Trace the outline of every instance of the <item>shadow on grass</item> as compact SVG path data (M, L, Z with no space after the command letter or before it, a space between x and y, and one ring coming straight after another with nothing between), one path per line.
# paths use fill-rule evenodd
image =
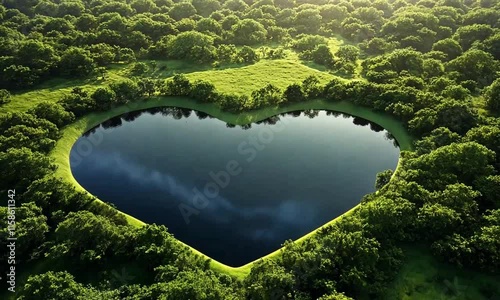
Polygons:
M357 78L356 74L347 74L339 71L335 71L324 66L316 63L312 61L309 61L300 59L300 63L310 68L315 69L319 71L328 73L348 80Z
M158 79L167 78L179 73L187 74L196 72L211 71L230 69L235 69L245 67L253 64L235 63L224 63L220 65L214 66L208 63L202 64L187 61L183 60L143 60L143 62L149 65L150 70L142 75L142 77L148 77ZM157 66L152 67L155 62Z
M11 94L18 95L39 90L47 90L52 92L57 90L71 88L79 86L88 85L101 85L109 81L110 77L117 75L124 70L130 65L128 64L113 64L108 67L106 76L104 78L99 74L92 74L86 77L80 78L74 78L54 77L33 86L27 89L16 91Z

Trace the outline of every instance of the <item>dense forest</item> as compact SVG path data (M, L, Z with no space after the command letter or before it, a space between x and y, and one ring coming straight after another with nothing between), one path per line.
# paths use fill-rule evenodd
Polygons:
M17 299L302 299L380 299L400 271L404 258L403 245L422 245L447 264L494 275L500 272L500 6L498 0L121 0L0 0L0 190L2 197L0 236L0 277L9 277L11 253L7 250L11 221L16 220ZM381 172L376 179L377 192L365 196L356 210L301 243L286 241L279 257L256 262L247 277L238 278L211 268L210 262L177 241L164 226L153 224L138 227L130 225L124 215L110 205L104 204L53 173L58 167L50 156L66 127L89 114L158 97L184 96L215 105L232 114L322 98L332 102L346 101L397 117L415 139L413 151L402 151L398 169ZM331 76L327 82L313 75L284 87L269 82L250 93L228 92L208 80L193 80L180 69L164 77L150 75L168 71L170 61L185 61L211 69L248 66L267 60L278 61L292 57ZM24 94L61 82L85 82L98 78L102 84L89 88L68 84L71 89L59 98L35 102ZM482 291L484 299L500 297L499 286L485 286ZM115 80L113 68L126 68L128 78ZM21 283L20 271L32 270ZM7 204L12 197L17 200L15 209ZM331 40L344 41L340 46L332 47Z

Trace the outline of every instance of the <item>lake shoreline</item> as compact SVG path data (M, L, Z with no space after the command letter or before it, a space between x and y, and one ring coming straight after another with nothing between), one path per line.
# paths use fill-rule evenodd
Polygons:
M62 137L57 142L56 147L50 152L50 157L54 159L58 168L55 175L74 185L78 190L87 192L77 181L73 176L70 164L70 152L73 145L82 134L107 120L125 113L156 107L169 106L196 110L210 115L224 122L237 125L244 125L260 121L279 114L288 112L313 109L318 110L329 110L348 114L354 117L361 117L382 127L393 135L399 145L401 151L412 150L413 139L407 132L399 121L388 115L376 112L367 108L357 106L349 102L330 102L320 99L293 104L282 107L268 107L257 110L235 114L223 111L216 105L209 103L201 103L185 97L154 97L145 101L133 102L123 106L117 107L105 112L92 113L65 127L62 131ZM190 248L193 252L211 260L211 268L241 278L248 274L252 265L261 259L274 257L279 253L281 248L269 254L242 266L234 267L223 264L211 258L190 246L178 240L182 244ZM355 205L352 209L296 240L299 242L314 234L319 230L354 211L359 205ZM143 221L124 213L130 225L138 227L145 225Z

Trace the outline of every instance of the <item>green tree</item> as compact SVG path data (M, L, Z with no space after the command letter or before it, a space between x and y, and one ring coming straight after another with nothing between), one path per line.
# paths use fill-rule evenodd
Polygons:
M237 52L236 46L231 44L229 45L222 44L217 47L216 51L216 55L219 61L222 62L229 62L233 61Z
M415 204L401 197L396 197L393 199L385 196L381 196L364 203L360 208L359 216L371 226L365 230L369 232L379 240L394 240L398 241L405 240L411 240L412 236L409 233L414 226L416 218L416 213Z
M473 43L477 41L482 42L493 34L493 29L489 25L481 24L472 24L474 25L463 26L458 28L454 36L460 44L464 51L468 50L472 47Z
M437 106L435 110L437 111L435 123L436 127L446 127L455 132L462 134L466 133L466 132L477 124L477 116L476 112L471 109L466 103L455 101L449 100L444 102Z
M468 12L464 17L463 23L464 25L481 24L486 24L492 27L497 27L500 17L500 12L497 10L489 8L477 8L479 9L474 9Z
M45 241L49 228L47 224L47 218L42 213L42 209L32 202L25 203L22 203L21 206L16 208L16 237L18 243L16 249L17 262L26 262L31 256ZM7 229L7 225L3 228ZM7 221L7 218L3 219Z
M462 223L458 212L446 206L439 203L426 203L419 210L416 224L419 231L420 236L425 239L435 240L436 239L450 234L455 231L457 227Z
M134 247L133 253L137 258L146 263L146 266L151 270L161 265L168 265L172 264L183 250L181 246L167 230L165 226L153 224L143 226L135 230L131 243Z
M246 10L249 7L247 3L242 0L229 0L224 2L223 7L225 9L227 9L231 11L237 11L242 12Z
M478 201L481 209L491 209L500 207L500 199L498 196L500 192L500 175L489 175L491 176L486 176L478 179L475 183L477 190L481 193L482 197L481 196L481 201Z
M167 300L186 299L215 300L229 300L236 299L236 296L230 288L225 287L213 273L208 271L204 272L200 270L194 271L184 271L179 273L174 280L167 283L166 292L163 297Z
M196 10L197 10L198 14L202 15L203 17L207 17L214 12L220 10L221 6L220 2L216 0L193 0L192 3Z
M304 288L313 298L317 298L324 294L333 292L333 284L337 290L345 291L349 295L357 295L360 286L367 291L376 292L379 288L380 283L394 275L394 271L391 272L391 268L400 264L401 251L389 246L382 248L379 242L368 232L362 230L361 218L347 218L338 224L331 227L303 248L293 243L286 243L282 253L283 265L287 270L291 270L296 279L296 285L299 289Z
M481 194L470 186L468 186L462 183L457 183L455 184L447 185L444 190L435 193L432 197L431 202L439 203L456 211L458 214L462 222L466 225L475 220L478 216L478 205L476 200Z
M464 101L468 99L471 95L470 91L466 88L460 85L450 85L445 88L441 93L442 97L454 99L460 101Z
M16 59L19 65L25 66L35 70L40 73L44 73L50 70L54 65L57 61L57 57L55 51L53 47L40 41L30 40L21 43L18 50L16 55Z
M5 89L0 89L0 105L2 105L10 102L11 100L11 96L9 91Z
M201 18L196 24L196 30L203 33L213 34L217 35L221 35L222 31L222 27L218 22L213 19L209 18Z
M498 239L500 232L500 210L498 209L487 211L483 218L486 224L480 228L480 230L473 236L471 240L473 247L477 249L475 259L471 262L477 262L477 265L486 270L492 271L497 270L500 266L500 243Z
M330 82L326 84L323 90L323 93L327 100L334 101L340 101L345 99L346 97L346 86L343 81L337 78L333 78Z
M221 23L222 28L227 31L231 30L232 26L236 24L240 21L240 18L237 16L233 14L231 14L225 17L220 21Z
M461 55L462 53L462 48L459 43L455 40L451 38L447 38L447 39L440 40L435 43L434 44L432 48L433 51L440 51L446 54L447 56L447 60L452 60Z
M347 46L340 46L336 53L335 54L336 57L341 60L347 62L355 63L357 60L359 56L360 52L358 47L350 45L345 45Z
M28 88L34 85L40 79L39 72L28 67L20 65L10 65L4 69L1 75L3 81L0 85L7 88L16 89Z
M83 262L90 262L102 260L109 254L117 255L125 241L126 236L121 231L121 227L111 223L108 219L102 216L98 216L88 211L70 212L66 219L58 225L55 231L55 237L57 244L51 248L49 256L54 258L66 255L73 257L78 257Z
M168 95L177 96L185 96L189 95L191 90L192 86L188 78L183 74L175 74L172 79L168 80L166 84L166 89L168 89L164 92Z
M299 84L295 83L288 86L287 87L283 93L283 95L284 101L289 102L300 102L305 100L306 98L303 91L302 90L302 86Z
M155 2L151 0L135 0L131 2L131 7L138 13L148 13L146 12L154 13L158 11L158 8Z
M457 72L458 79L462 81L471 80L475 81L481 86L486 86L491 84L495 78L495 75L498 70L498 62L494 59L492 55L481 50L472 49L464 53L460 56L446 64L447 71L453 71Z
M150 78L140 78L137 83L139 90L139 94L143 96L151 97L154 95L157 90L157 85L158 87L157 81Z
M500 79L496 79L486 90L485 88L484 96L488 108L492 111L498 113L500 113Z
M95 199L86 192L76 191L75 187L60 178L49 175L39 179L34 180L29 186L26 192L22 196L27 199L33 199L37 206L41 207L46 212L50 212L63 211L65 214L74 211L80 210L86 207ZM50 219L48 223L52 226L55 220ZM52 218L50 214L48 218Z
M258 108L269 105L276 105L282 102L282 91L277 87L271 84L267 84L267 85L260 89L256 90L252 92L250 104L247 103L245 108L250 109Z
M4 133L0 137L0 151L5 151L11 148L20 148L24 147L29 149L33 151L39 151L37 152L47 153L54 148L56 141L49 136L48 132L45 128L39 127L32 127L24 125L15 125L4 131Z
M495 152L496 156L496 161L495 165L497 169L500 169L500 130L499 126L487 125L477 127L473 128L465 134L464 140L476 142L485 146L489 149Z
M116 93L111 88L107 87L101 87L97 89L92 93L91 97L97 107L102 110L107 110L111 108L115 105L117 104L117 102Z
M293 20L295 28L298 33L306 33L313 34L318 32L321 25L322 18L318 9L309 8L299 11Z
M44 155L38 152L33 152L27 148L11 148L4 152L0 152L0 166L3 171L0 176L0 190L6 194L7 189L11 189L12 187L16 187L16 191L20 193L24 192L31 183L35 180L41 178L48 173L53 172L56 168L51 159Z
M0 115L0 129L2 132L6 132L14 127L21 125L25 125L25 126L44 130L46 136L54 140L58 139L60 137L59 132L56 125L51 122L47 120L38 118L32 114L16 112L17 113L7 113Z
M245 278L246 294L247 299L263 300L284 299L290 299L295 293L294 289L295 281L294 276L272 260L267 260L259 262L253 266L248 277Z
M89 96L87 92L84 91L80 88L74 88L70 94L66 94L59 102L65 109L65 110L73 112L76 117L79 117L91 111L96 108L96 104L94 100Z
M440 256L453 263L460 265L472 266L489 271L493 271L500 267L500 259L499 242L496 237L500 234L500 210L496 209L488 211L484 214L481 222L483 225L470 235L463 234L463 235L455 233L441 240L434 243L432 247Z
M259 59L259 57L255 50L248 46L244 46L237 52L236 56L236 60L241 63L245 63L250 64L257 62Z
M244 95L228 94L222 94L220 98L220 105L223 110L233 112L237 112L241 111L244 107L244 104L248 102L249 100L248 96Z
M69 16L67 15L78 17L82 15L85 11L85 7L83 3L79 1L71 2L73 1L69 2L64 1L59 4L57 9L57 13L59 17Z
M329 293L328 295L324 295L321 297L317 299L319 300L351 300L354 298L349 297L342 293L334 292L335 293Z
M408 181L415 181L420 184L425 188L430 190L439 189L447 185L461 182L471 186L475 180L484 176L492 175L494 170L491 164L494 161L495 153L484 146L474 142L467 142L465 143L454 143L439 148L427 154L421 155L420 157L410 160L408 166L415 171L409 172L406 175Z
M385 186L387 184L388 184L393 175L394 171L389 169L378 173L376 177L376 179L375 188L378 190Z
M429 134L425 136L420 140L415 143L416 148L418 154L428 153L438 148L452 143L459 142L461 138L461 136L445 127L440 127L433 130Z
M297 38L294 42L293 41L292 48L296 50L300 53L300 52L311 51L318 47L319 45L328 43L324 37L318 35L314 35L302 34L297 36Z
M96 29L98 25L98 21L96 17L91 14L85 13L78 17L75 21L75 25L78 30L83 31L89 31L93 29Z
M56 125L60 128L65 125L69 124L75 120L74 114L65 110L63 106L57 103L45 101L38 104L34 107L27 111L39 118L42 118L48 120Z
M199 63L208 63L214 61L216 58L216 54L215 49L214 47L206 48L207 47L194 46L189 54L189 56L190 60Z
M173 5L169 12L169 16L173 18L175 20L180 20L185 18L189 18L196 14L197 13L196 9L191 3L187 2L180 2Z
M90 56L95 63L99 66L106 66L110 64L114 61L115 61L116 55L116 54L113 47L107 44L103 43L98 43L100 44L95 44L88 47L88 49L90 52Z
M213 38L205 34L194 31L187 31L189 32L184 32L170 39L167 43L167 51L168 55L172 58L179 59L184 59L189 57L192 53L192 51L196 46L202 49L209 49L213 48Z
M89 51L79 48L75 47L71 47L64 52L61 57L59 64L59 69L61 70L61 74L65 76L75 77L76 76L84 76L88 75L94 71L95 66Z
M378 37L374 37L367 42L359 45L365 52L372 55L380 55L385 53L392 48L393 48L393 44L389 43L385 40L381 38Z
M137 82L129 79L123 79L125 80L118 81L113 83L109 86L111 90L113 90L116 95L116 100L118 104L121 104L129 102L138 100L142 98L141 92Z
M21 290L19 298L21 300L50 299L58 300L69 299L76 299L84 293L84 287L75 281L73 276L65 271L63 272L57 272L49 271L49 272L29 277L24 286Z
M244 19L233 25L231 29L234 36L234 43L238 45L254 45L259 43L263 43L266 40L267 32L263 25L257 21L250 19Z
M481 49L491 54L495 57L496 60L500 60L500 33L496 33L490 37L485 40L484 42L479 45Z
M315 76L311 75L304 79L302 83L302 89L307 99L312 99L316 98L320 96L322 92L322 88L320 85L319 79Z
M58 11L58 5L55 3L48 1L40 1L35 7L34 5L33 11L37 14L53 17L55 17Z
M328 46L324 44L321 44L314 49L311 54L312 59L314 62L327 67L332 67L334 62L334 59L332 54Z
M190 90L190 92L189 96L197 100L204 102L216 102L218 97L215 87L212 83L205 81L200 80L194 82Z
M135 75L141 75L147 72L148 70L148 66L146 63L142 62L135 62L131 69L131 73Z
M129 4L121 2L104 2L103 4L93 7L92 11L93 9L94 14L99 15L107 13L117 13L122 16L127 17L131 16L134 12L134 11Z

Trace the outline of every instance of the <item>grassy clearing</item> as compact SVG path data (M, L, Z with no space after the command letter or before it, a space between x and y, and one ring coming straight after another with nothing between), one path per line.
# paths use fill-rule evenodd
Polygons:
M250 95L252 91L271 83L283 89L293 83L299 83L309 76L314 74L323 84L331 80L334 76L305 65L295 58L291 58L276 60L262 60L252 65L238 65L232 64L214 68L209 65L202 65L178 60L156 61L156 67L142 76L160 79L170 77L177 73L185 73L190 80L206 80L213 83L220 92ZM114 65L108 69L105 79L96 77L85 79L68 80L59 78L50 80L38 86L36 90L19 93L12 95L12 101L1 107L1 112L25 111L39 103L45 101L56 102L66 94L70 93L73 88L78 87L91 92L98 88L119 80L132 77L130 70L133 65Z
M402 269L398 277L389 287L387 293L380 298L385 300L426 299L449 299L464 300L468 299L481 300L487 300L500 299L500 287L497 282L500 282L500 275L489 275L485 273L467 269L462 269L439 261L429 252L428 247L409 245L404 247L406 258Z
M314 75L323 83L330 81L334 76L306 66L295 60L285 59L278 60L263 60L251 65L240 68L231 68L227 69L201 72L188 73L187 77L192 80L204 80L212 82L215 86L217 90L224 92L250 95L254 91L270 83L282 89L293 83L299 83L309 76Z
M62 133L63 135L50 155L55 161L58 166L56 175L75 185L79 190L86 191L72 175L70 164L69 155L72 146L83 133L106 120L130 111L162 106L173 106L198 110L209 114L228 123L242 125L258 121L280 113L308 109L325 109L338 111L365 118L382 126L391 132L398 141L402 150L410 150L412 145L412 138L398 121L386 115L374 112L366 108L359 107L347 102L338 102L334 103L318 100L295 104L284 107L270 107L259 110L238 114L234 114L222 111L214 104L200 103L188 98L174 97L157 97L152 99L115 108L106 112L90 114L65 128ZM254 262L235 268L213 260L210 265L213 269L241 279L248 274ZM145 223L129 215L125 214L130 224L136 226L141 226ZM265 258L277 257L280 249L264 257ZM302 241L314 234L320 227L297 241ZM194 253L201 255L208 259L212 259L193 248L191 248ZM339 217L324 225L324 227L336 221Z
M300 60L294 51L286 50L286 58L275 60L264 59L252 65L236 64L224 64L218 67L214 67L209 64L201 64L180 60L154 60L155 68L152 67L152 61L142 60L150 66L149 71L141 75L141 77L160 79L170 77L177 73L183 73L193 80L201 79L212 82L220 92L250 95L252 91L261 88L269 82L283 89L293 83L299 83L307 77L312 75L317 76L321 83L325 83L335 77L323 66ZM56 102L75 87L79 87L90 92L98 88L119 80L132 77L131 71L133 64L115 64L108 68L105 78L97 77L82 79L69 79L57 78L49 80L37 86L36 90L21 92L12 95L12 101L2 106L0 112L26 111L40 102L47 101ZM328 44L332 52L337 51L340 46L347 43L341 38L336 37L328 39Z
M17 93L11 96L12 101L6 104L1 107L1 112L6 112L25 111L40 103L45 101L56 102L61 99L65 95L70 93L73 88L78 87L91 92L100 87L125 78L126 65L115 65L110 67L106 75L105 79L95 77L84 79L75 79L71 80L59 78L52 79L38 86L36 90Z

